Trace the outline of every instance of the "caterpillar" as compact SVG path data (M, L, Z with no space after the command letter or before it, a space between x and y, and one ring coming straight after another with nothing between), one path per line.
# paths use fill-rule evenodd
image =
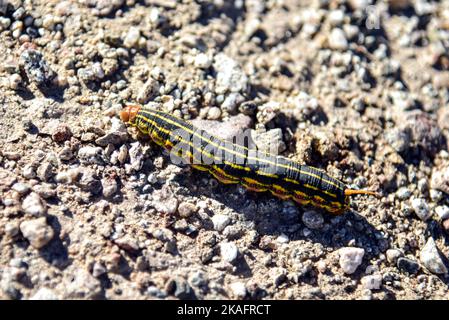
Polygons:
M329 175L323 170L306 165L302 165L283 156L275 155L222 140L195 127L187 121L164 112L151 108L147 108L136 105L127 105L120 113L120 117L123 122L135 127L142 133L150 136L154 142L168 150L175 151L176 155L186 158L191 165L196 169L208 172L221 182L227 184L240 184L250 191L263 192L267 191L284 200L291 199L301 205L311 205L323 209L332 214L337 215L344 213L350 207L350 197L354 195L363 194L378 196L374 191L349 189L345 184Z

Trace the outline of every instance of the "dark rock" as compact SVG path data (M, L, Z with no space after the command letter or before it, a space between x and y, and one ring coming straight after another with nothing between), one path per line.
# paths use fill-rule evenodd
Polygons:
M400 270L405 272L409 274L415 274L419 271L420 267L419 264L415 261L407 258L401 257L397 260L397 266Z

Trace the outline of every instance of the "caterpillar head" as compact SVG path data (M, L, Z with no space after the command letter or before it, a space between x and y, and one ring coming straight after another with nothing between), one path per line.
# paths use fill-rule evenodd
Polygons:
M139 111L141 107L137 105L127 105L120 113L120 117L122 121L130 124L134 124L136 116Z

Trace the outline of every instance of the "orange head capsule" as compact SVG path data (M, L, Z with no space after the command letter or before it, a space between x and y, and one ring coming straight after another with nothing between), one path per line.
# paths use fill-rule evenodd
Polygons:
M136 116L139 111L141 107L136 105L127 105L120 113L120 117L123 122L132 123L134 123Z

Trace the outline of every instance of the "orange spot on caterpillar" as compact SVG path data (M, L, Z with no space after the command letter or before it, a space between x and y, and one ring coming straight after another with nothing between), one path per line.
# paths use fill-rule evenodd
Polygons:
M133 122L137 114L141 108L140 106L136 105L127 105L120 113L120 117L123 122L129 122L129 123Z

